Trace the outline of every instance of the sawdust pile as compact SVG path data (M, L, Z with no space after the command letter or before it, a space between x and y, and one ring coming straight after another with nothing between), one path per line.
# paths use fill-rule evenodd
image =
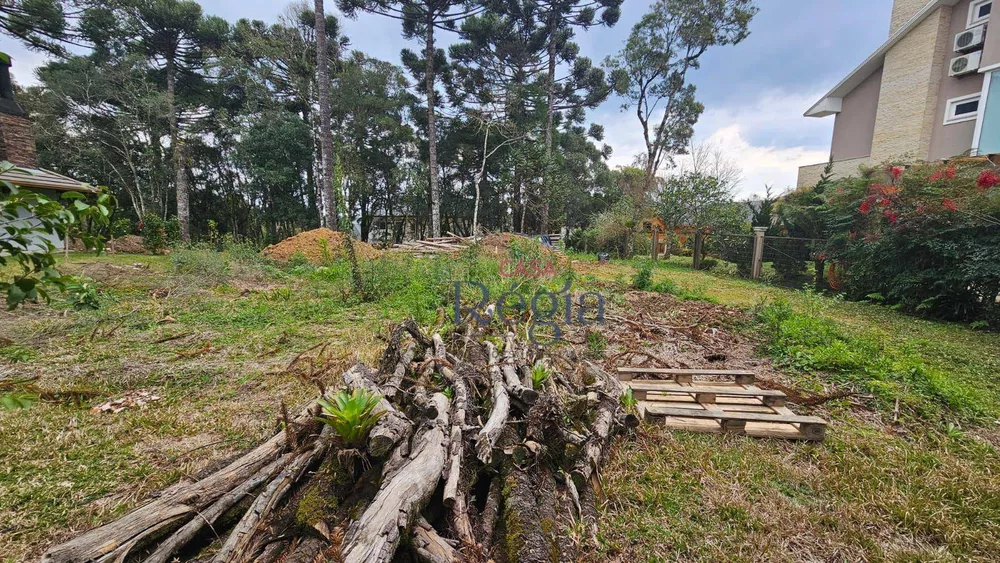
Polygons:
M499 259L505 259L512 258L511 249L514 245L523 249L537 247L540 257L550 259L558 263L569 262L568 258L552 249L538 242L533 239L511 233L492 233L482 239L478 243L482 252Z
M315 265L321 265L328 260L345 257L344 242L344 234L336 232L326 228L321 228L303 232L263 249L264 256L279 261L288 261L299 252L311 263ZM378 258L382 253L369 244L355 240L353 244L357 258L369 260Z

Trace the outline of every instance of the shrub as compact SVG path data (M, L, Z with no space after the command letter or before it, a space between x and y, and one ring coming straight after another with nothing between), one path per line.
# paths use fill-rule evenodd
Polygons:
M66 284L64 291L68 303L76 310L93 309L98 309L100 305L98 297L98 287L95 281L88 278L73 276Z
M110 233L113 238L120 238L128 235L133 232L133 225L131 219L126 218L122 218L114 221L111 226Z
M863 299L870 294L882 294L884 303L909 312L948 320L987 323L994 329L1000 328L1000 213L1000 191L989 175L995 168L989 163L951 164L947 166L921 165L912 168L847 180L828 190L818 207L832 235L820 258L836 263L832 284L843 289L851 299Z
M181 240L181 228L179 220L176 216L172 216L164 222L164 231L167 245L171 245L175 244Z
M632 287L635 289L644 291L649 290L652 286L652 268L648 263L644 263L638 270L632 281Z
M377 407L381 399L379 395L360 389L350 393L342 390L333 395L329 400L322 398L318 402L322 409L321 415L315 418L321 422L330 426L341 441L344 447L355 448L361 446L371 430L384 413L376 412Z
M157 215L149 213L144 215L139 224L139 231L143 239L143 247L152 254L162 254L167 246L167 241L164 221Z

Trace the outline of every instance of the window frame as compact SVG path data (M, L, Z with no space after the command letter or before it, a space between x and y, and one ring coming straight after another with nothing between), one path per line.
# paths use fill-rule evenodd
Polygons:
M979 9L986 4L993 4L994 0L974 0L970 5L969 10L967 28L971 28L989 21L991 13L981 17L977 16Z
M954 98L948 100L945 108L944 125L950 125L977 120L980 113L981 107L981 103L977 104L977 108L975 112L960 115L956 115L956 110L959 105L974 101L981 102L982 96L981 92Z

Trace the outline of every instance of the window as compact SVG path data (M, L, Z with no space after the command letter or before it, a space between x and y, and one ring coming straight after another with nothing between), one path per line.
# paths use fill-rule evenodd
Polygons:
M988 21L991 13L993 0L976 0L971 3L968 21L968 26L972 27Z
M946 125L970 121L977 119L981 93L970 95L948 100L945 116L944 124Z

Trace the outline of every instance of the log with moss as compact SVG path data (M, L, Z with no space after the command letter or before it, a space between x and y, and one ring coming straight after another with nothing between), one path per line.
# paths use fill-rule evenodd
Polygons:
M191 483L177 484L123 517L48 550L45 562L120 561L306 562L319 561L567 561L579 559L594 541L580 541L581 528L592 540L596 534L595 486L613 435L626 425L616 380L596 366L565 357L548 358L543 350L517 339L513 332L495 333L489 328L462 326L447 334L424 335L411 321L396 328L378 369L358 364L342 373L325 373L323 396L303 407L297 416L281 415L273 437L220 470ZM532 382L532 369L545 377Z

